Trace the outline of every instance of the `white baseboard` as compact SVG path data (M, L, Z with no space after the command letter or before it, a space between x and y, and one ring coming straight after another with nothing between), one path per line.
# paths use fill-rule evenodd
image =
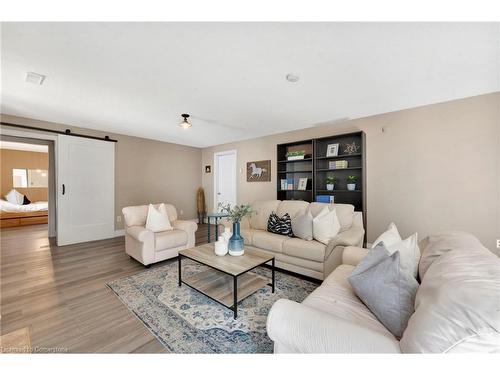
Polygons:
M126 235L125 234L125 229L120 229L122 230L115 230L114 235L114 237L118 237Z

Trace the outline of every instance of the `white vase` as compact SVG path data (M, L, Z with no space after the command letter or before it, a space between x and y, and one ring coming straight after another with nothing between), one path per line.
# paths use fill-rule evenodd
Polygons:
M223 256L227 254L228 250L228 245L224 238L225 237L220 236L219 237L218 241L216 241L214 246L215 248L215 254L218 256Z
M332 191L334 190L334 184L327 184L326 186L327 190Z
M356 188L356 184L354 183L350 183L352 184L347 184L347 190L352 191L354 191Z

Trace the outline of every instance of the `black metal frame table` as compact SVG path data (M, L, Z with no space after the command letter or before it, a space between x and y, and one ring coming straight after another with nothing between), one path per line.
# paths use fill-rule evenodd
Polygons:
M211 232L210 228L211 222L211 218L215 218L215 241L219 240L218 239L218 223L219 219L226 217L228 217L228 213L223 213L216 212L212 213L209 213L205 216L207 216L208 228L208 243L212 242L211 241Z
M267 259L262 259L262 262L255 263L239 272L230 272L223 267L215 266L209 262L201 260L199 257L186 254L187 251L198 249L194 248L179 252L178 261L178 284L180 288L184 284L227 308L233 310L234 315L234 319L237 319L237 307L238 303L257 291L257 290L266 285L271 287L272 293L275 293L275 260L274 256L265 254ZM225 303L210 295L209 292L201 290L201 288L193 285L185 280L182 279L182 258L186 258L210 268L231 278L233 283L232 292L232 305ZM265 265L271 261L271 284L262 276L253 276L257 279L260 279L260 287L258 287L254 290L251 289L246 291L245 296L238 301L238 278L244 275L254 275L249 271L251 271L258 267ZM228 255L219 258L222 258L226 257L229 261L232 257L236 262L238 258L246 256L234 257ZM198 247L199 248L206 246L206 244Z

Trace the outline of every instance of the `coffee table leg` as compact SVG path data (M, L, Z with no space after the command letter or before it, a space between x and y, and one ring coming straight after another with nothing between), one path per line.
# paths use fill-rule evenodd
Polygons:
M275 260L273 257L272 262L272 293L275 293Z
M208 226L208 242L209 244L211 239L210 236L211 238L210 233L210 223L211 219L209 215L207 218Z
M237 319L237 305L238 301L237 296L237 276L233 276L233 292L234 302L233 307L234 315L234 319Z
M178 284L180 288L182 282L181 273L181 256L179 253L178 258Z

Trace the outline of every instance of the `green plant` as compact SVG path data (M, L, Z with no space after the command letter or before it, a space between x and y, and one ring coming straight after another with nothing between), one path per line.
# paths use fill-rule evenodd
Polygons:
M338 180L335 176L331 175L332 176L327 176L326 179L326 184L335 184Z
M286 157L299 156L305 156L305 154L306 154L304 150L300 150L302 151L295 151L287 152Z
M346 180L348 184L352 184L357 182L357 178L358 177L350 175L352 176L348 176L347 175Z
M231 208L230 204L225 205L221 203L219 203L220 212L228 214L228 218L233 222L240 222L242 218L251 214L254 212L251 207L250 205L235 205Z

